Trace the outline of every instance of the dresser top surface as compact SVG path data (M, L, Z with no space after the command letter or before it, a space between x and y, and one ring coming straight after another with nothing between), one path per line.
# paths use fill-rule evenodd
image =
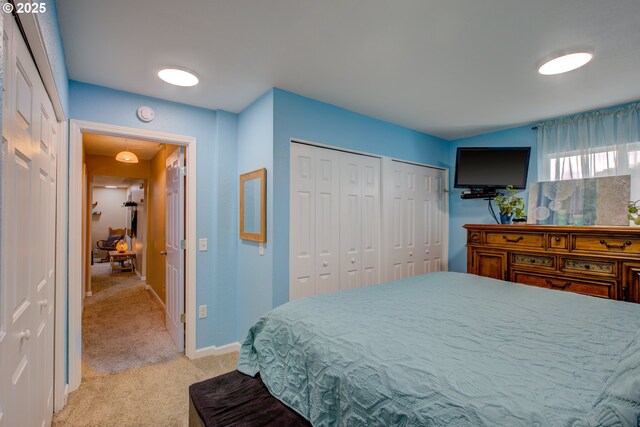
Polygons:
M465 224L463 228L477 230L485 230L489 231L494 230L498 231L529 232L557 232L567 233L571 232L576 233L605 233L628 234L632 234L640 236L640 227L622 226L560 226L556 225L510 224Z

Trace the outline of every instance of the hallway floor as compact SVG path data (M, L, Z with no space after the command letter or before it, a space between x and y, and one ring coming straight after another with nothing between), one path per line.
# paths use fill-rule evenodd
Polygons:
M53 426L186 426L188 422L188 386L192 383L228 372L235 369L238 353L207 357L195 360L189 360L177 350L164 326L164 311L159 303L134 273L109 274L109 264L94 264L92 272L92 284L93 296L85 299L83 314L83 362L82 383L78 390L70 394L66 408L54 415Z
M84 376L102 375L148 364L168 361L179 357L180 353L166 330L164 309L159 302L145 287L145 282L140 280L134 272L117 272L111 275L108 262L92 266L92 286L93 296L85 299L82 323Z

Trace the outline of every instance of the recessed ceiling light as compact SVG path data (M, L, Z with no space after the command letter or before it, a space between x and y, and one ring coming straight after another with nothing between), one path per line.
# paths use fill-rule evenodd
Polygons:
M187 69L176 67L169 67L161 69L158 73L158 76L164 81L170 84L178 86L187 87L194 86L198 84L199 80L198 76L193 72Z
M539 67L538 72L544 75L552 75L559 74L571 71L581 67L591 61L593 57L593 53L588 51L578 51L576 52L564 53L554 56L549 59L545 60L543 64Z
M119 186L111 185L105 185L105 188L110 189L117 189L118 187Z

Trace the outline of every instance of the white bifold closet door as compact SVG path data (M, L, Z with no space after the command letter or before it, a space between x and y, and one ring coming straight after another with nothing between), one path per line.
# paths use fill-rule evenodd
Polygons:
M381 281L380 262L380 158L358 155L296 143L291 144L290 254L290 300L314 295L376 284Z
M443 236L445 236L445 183L446 175L445 170L395 161L390 161L389 180L389 194L387 206L387 252L385 259L388 280L396 280L430 272L447 270L446 259L443 255Z
M55 281L56 158L60 136L60 127L55 118L53 108L28 49L13 18L6 14L3 19L4 63L4 92L2 110L2 255L0 269L0 427L27 426L47 426L51 424L53 409L54 303Z

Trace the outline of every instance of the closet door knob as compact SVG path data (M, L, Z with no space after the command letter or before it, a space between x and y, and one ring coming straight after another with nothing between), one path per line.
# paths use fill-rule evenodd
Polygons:
M413 252L411 252L410 251L409 256L413 256Z
M425 254L429 255L427 254L429 254L429 250L425 250Z
M31 331L28 329L27 329L19 334L20 339L29 340L31 336Z
M329 262L325 261L322 263L323 267L327 267L328 265L328 263Z
M356 261L355 258L353 258L350 260L351 264L355 264Z
M48 301L49 300L45 299L41 301L40 300L40 305L43 307L47 307L48 305Z

